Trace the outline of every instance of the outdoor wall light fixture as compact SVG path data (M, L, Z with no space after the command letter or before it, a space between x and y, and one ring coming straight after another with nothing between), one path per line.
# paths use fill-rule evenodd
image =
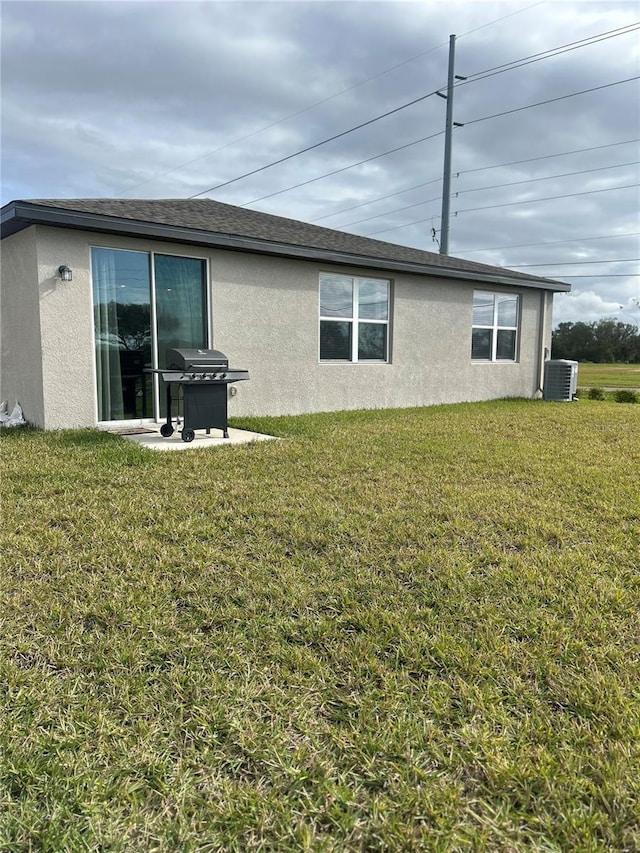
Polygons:
M72 282L72 275L73 275L72 271L69 267L65 265L61 265L58 269L59 276L61 281L68 282Z

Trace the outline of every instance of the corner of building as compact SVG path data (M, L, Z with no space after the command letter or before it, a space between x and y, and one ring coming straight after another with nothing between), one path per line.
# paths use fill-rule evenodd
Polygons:
M41 337L36 240L36 228L32 226L2 240L1 255L0 316L0 400L6 400L11 408L17 401L21 406L26 420L31 424L41 427L45 426Z

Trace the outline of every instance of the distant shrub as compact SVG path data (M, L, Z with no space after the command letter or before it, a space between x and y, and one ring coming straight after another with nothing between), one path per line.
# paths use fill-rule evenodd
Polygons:
M615 392L614 397L615 401L621 403L638 403L638 396L635 391L627 389L620 389Z
M596 387L590 387L588 394L588 398L591 400L604 400L605 398L604 392L602 388Z

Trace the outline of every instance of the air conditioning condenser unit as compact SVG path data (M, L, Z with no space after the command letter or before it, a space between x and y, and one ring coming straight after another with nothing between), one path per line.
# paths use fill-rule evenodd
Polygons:
M546 360L544 368L544 378L543 399L552 401L569 402L577 399L578 362L564 359Z

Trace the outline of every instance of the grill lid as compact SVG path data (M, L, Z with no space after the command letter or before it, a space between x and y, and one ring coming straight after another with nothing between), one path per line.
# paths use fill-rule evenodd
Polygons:
M219 351L211 349L173 349L167 350L166 357L166 368L170 370L193 371L201 371L205 370L209 371L213 368L228 368L228 359L225 354Z

